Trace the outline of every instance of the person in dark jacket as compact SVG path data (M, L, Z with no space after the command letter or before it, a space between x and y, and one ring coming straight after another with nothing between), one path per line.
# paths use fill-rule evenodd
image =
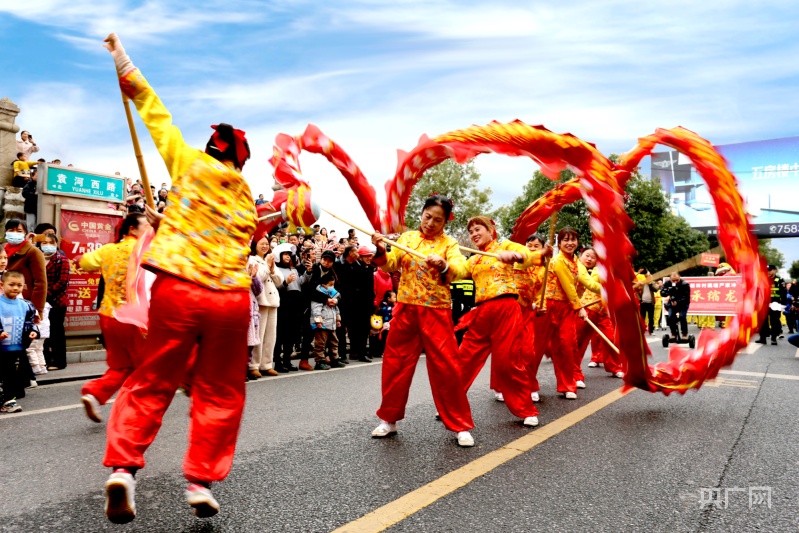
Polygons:
M661 290L661 294L667 306L668 312L668 323L671 330L672 337L678 338L678 325L677 321L679 320L679 329L683 337L688 336L687 313L690 302L690 285L681 278L678 272L671 272L669 280L665 282Z
M767 316L763 324L760 329L759 338L756 342L760 344L767 344L767 337L771 336L771 345L778 345L777 338L782 334L781 321L781 317L782 311L787 303L787 290L783 279L776 275L778 269L776 265L768 265L768 275L772 284L771 287L770 298L766 303L769 307Z

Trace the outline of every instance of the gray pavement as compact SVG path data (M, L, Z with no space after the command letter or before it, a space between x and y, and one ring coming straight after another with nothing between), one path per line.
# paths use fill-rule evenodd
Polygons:
M452 435L436 421L423 358L418 365L406 415L397 438L370 440L380 396L380 364L352 363L347 369L293 374L251 382L236 461L229 479L213 487L223 512L205 521L195 519L183 499L180 467L186 440L188 399L178 394L166 415L163 429L148 452L148 466L137 475L138 519L126 526L116 526L104 520L102 486L109 472L101 466L106 425L90 423L77 406L81 382L66 382L38 387L22 401L25 416L0 415L0 511L0 531L331 531L529 433L542 430L548 424L620 386L601 369L585 369L588 387L576 402L556 398L551 363L542 363L541 427L527 430L491 394L485 369L470 391L477 445L471 449L458 448ZM636 391L391 527L389 531L794 531L799 529L799 431L794 416L799 374L797 350L783 342L778 347L756 345L754 355L740 355L732 369L753 374L727 374L698 391L667 397ZM715 489L719 496L727 495L727 508L700 507L701 489ZM749 488L769 487L771 507L749 503ZM665 358L666 350L653 341L654 358ZM793 379L761 377L764 372L797 377Z

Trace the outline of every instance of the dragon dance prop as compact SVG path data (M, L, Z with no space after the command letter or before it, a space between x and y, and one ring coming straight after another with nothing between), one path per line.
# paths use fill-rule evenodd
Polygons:
M273 160L278 182L290 186L301 183L297 159L301 148L325 155L348 180L374 228L384 233L404 231L404 214L413 188L426 170L450 158L462 164L484 152L532 158L550 179L556 179L561 170L570 169L579 177L559 185L529 206L518 218L511 239L520 243L541 224L564 206L580 199L585 200L590 216L589 223L598 260L597 268L602 287L602 295L614 324L618 324L616 344L628 363L624 386L667 394L677 392L682 394L717 376L720 369L731 364L737 352L748 343L751 335L764 318L764 303L769 287L763 259L759 256L756 239L752 234L735 178L728 170L723 159L707 140L686 129L657 130L654 134L640 139L638 145L617 164L612 163L592 145L570 134L558 134L544 128L516 121L509 123L493 123L453 131L433 138L423 137L411 152L399 152L399 161L394 177L385 184L387 203L385 211L379 211L372 187L365 187L362 173L338 146L311 125L301 137L279 136ZM745 297L730 325L719 333L703 329L696 350L689 351L672 344L667 362L648 366L647 359L650 353L633 286L632 261L636 253L627 235L633 225L624 208L624 187L638 164L658 143L679 150L690 158L711 193L719 220L719 241L732 266L741 274L745 287Z

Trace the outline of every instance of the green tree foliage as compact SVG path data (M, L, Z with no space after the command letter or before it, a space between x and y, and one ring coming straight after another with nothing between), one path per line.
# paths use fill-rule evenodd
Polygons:
M799 278L799 260L796 260L792 262L789 272L789 274L792 279L795 279Z
M704 234L691 228L683 217L678 217L670 211L668 199L657 180L647 179L636 170L626 186L625 209L635 225L628 235L638 254L634 262L637 267L644 267L654 272L710 249L708 239ZM574 173L563 170L557 183L551 180L538 170L524 187L521 195L496 211L504 235L509 235L516 220L529 205L559 183L574 178ZM561 209L557 224L557 229L568 226L575 228L580 235L580 244L589 245L592 241L588 220L588 210L583 200ZM548 219L538 228L538 232L544 234L548 232Z
M447 233L457 239L463 244L466 240L468 233L466 229L467 222L471 217L481 215L492 216L492 206L490 199L492 192L490 188L478 189L480 174L475 168L473 162L461 165L451 160L447 160L430 169L419 179L410 196L405 215L406 228L418 230L423 204L432 193L443 194L453 199L455 205L454 214L454 220L447 224Z
M767 264L771 264L775 265L781 270L785 265L785 258L783 253L771 245L771 239L761 239L759 242L759 252L765 259Z

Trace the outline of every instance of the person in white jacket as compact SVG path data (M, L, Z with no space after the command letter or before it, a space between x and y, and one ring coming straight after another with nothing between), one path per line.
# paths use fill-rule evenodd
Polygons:
M38 152L40 149L33 140L28 131L22 131L20 136L22 137L16 141L17 145L17 152L20 152L26 155L28 160L32 160L31 158L33 153Z
M248 263L258 265L257 277L261 280L263 287L262 293L256 297L259 305L261 343L255 347L248 371L248 379L257 379L263 375L277 376L278 372L273 367L273 354L276 341L277 323L277 310L280 304L280 299L277 287L283 283L284 279L280 271L276 268L274 256L271 252L270 241L266 235L257 240L253 239L251 246L251 253Z

